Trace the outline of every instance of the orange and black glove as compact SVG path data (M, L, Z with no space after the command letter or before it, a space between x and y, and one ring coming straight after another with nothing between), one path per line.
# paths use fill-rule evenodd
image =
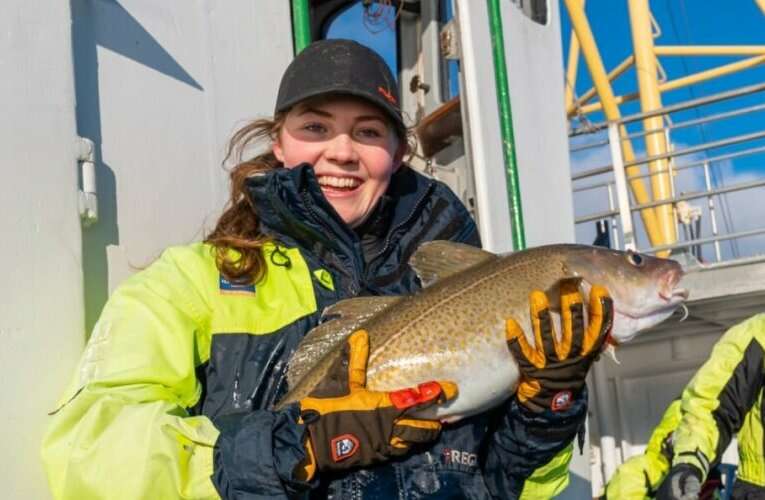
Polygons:
M605 288L596 285L591 288L588 312L589 323L585 329L582 298L577 286L569 282L563 282L560 288L560 298L562 333L559 340L555 333L549 310L549 300L542 291L534 291L529 295L530 314L534 336L534 346L529 345L523 331L515 320L509 319L506 323L506 337L508 346L520 368L521 378L517 393L518 401L528 409L538 413L546 410L563 411L569 408L585 384L585 378L591 365L599 355L611 329L613 317L613 303Z
M369 340L367 331L360 330L353 333L347 341L344 354L333 367L324 381L306 398L300 401L301 418L308 430L307 448L308 456L299 475L310 480L316 471L335 471L371 465L406 453L413 444L432 442L437 438L442 427L438 421L409 418L410 414L435 404L443 403L457 396L457 386L450 382L429 382L421 384L417 387L390 392L373 391L366 389L366 371L369 348Z

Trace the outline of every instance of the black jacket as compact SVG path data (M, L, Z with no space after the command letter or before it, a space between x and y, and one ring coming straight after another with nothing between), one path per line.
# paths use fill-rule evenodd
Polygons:
M364 238L345 225L322 194L311 167L303 166L292 169L279 169L249 178L247 185L264 231L286 247L298 249L310 268L323 268L332 272L335 288L315 287L318 313L293 322L272 335L258 336L232 333L213 337L210 360L198 373L205 379L206 392L196 411L210 417L222 432L216 446L214 483L223 497L236 499L296 496L364 499L415 498L518 498L526 480L538 467L546 464L570 443L583 423L586 410L586 392L567 413L535 415L526 412L513 398L492 413L479 415L445 427L438 442L399 460L340 476L321 475L309 485L294 480L292 471L304 456L304 428L297 423L297 406L276 413L269 408L286 392L285 363L305 333L318 323L319 311L340 299L362 295L396 295L416 292L421 287L407 260L422 242L440 239L480 245L477 229L465 207L445 185L404 167L393 176L379 222L373 222L373 244L361 244ZM248 395L243 406L241 394Z

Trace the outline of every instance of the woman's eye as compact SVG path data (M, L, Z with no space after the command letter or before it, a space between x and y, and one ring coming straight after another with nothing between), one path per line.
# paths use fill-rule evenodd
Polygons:
M362 129L358 132L362 137L369 138L377 138L382 137L383 134L378 130L377 129L369 128L364 128L366 129Z
M326 132L327 128L323 125L318 123L308 123L303 126L303 129L308 131L310 132L321 133Z

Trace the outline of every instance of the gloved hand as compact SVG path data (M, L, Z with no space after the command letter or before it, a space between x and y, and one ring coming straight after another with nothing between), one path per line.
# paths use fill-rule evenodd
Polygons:
M359 330L350 336L345 347L345 353L331 369L328 377L306 398L300 401L301 417L308 429L309 438L306 444L309 456L300 476L310 479L317 469L321 471L343 470L353 467L363 467L405 454L413 444L430 442L438 438L442 425L437 421L409 418L408 415L432 405L446 402L457 395L457 386L450 382L429 382L421 384L417 387L390 392L371 391L366 388L366 371L369 348L369 340L367 331Z
M613 315L613 303L605 288L595 285L591 288L588 312L589 324L585 330L582 298L577 286L569 282L563 282L560 288L562 334L560 340L556 338L550 315L548 298L542 291L534 291L529 295L530 309L535 345L530 346L521 328L515 320L509 319L506 323L506 337L508 346L520 368L521 378L517 392L518 401L529 410L539 413L549 409L553 411L563 411L569 408L585 384L585 378L592 363L599 355L612 325Z
M659 487L655 498L658 500L694 500L698 499L702 489L703 475L699 469L691 464L682 463L672 467Z

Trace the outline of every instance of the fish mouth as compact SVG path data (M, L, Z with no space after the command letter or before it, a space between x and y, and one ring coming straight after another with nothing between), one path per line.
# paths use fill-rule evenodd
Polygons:
M678 285L685 273L679 265L666 272L666 275L660 284L658 293L659 297L665 301L670 303L674 301L681 302L688 299L689 291L685 288L679 288Z
M636 312L635 310L625 310L615 307L615 311L621 315L631 319L638 320L644 317L663 312L669 309L675 309L688 299L690 291L686 288L662 287L658 290L657 294L660 299L655 305L655 307L647 311Z
M646 312L637 313L633 312L629 312L615 308L615 312L630 319L639 320L645 317L656 315L671 309L674 310L687 300L689 293L688 289L682 288L674 289L668 294L659 291L658 295L662 301L654 308Z
M680 288L673 291L666 297L660 293L659 295L663 302L659 304L654 308L648 311L635 312L633 311L628 312L615 307L614 311L615 315L620 316L638 322L645 319L665 314L670 315L685 302L689 295L688 289ZM606 343L616 346L621 343L609 333Z

